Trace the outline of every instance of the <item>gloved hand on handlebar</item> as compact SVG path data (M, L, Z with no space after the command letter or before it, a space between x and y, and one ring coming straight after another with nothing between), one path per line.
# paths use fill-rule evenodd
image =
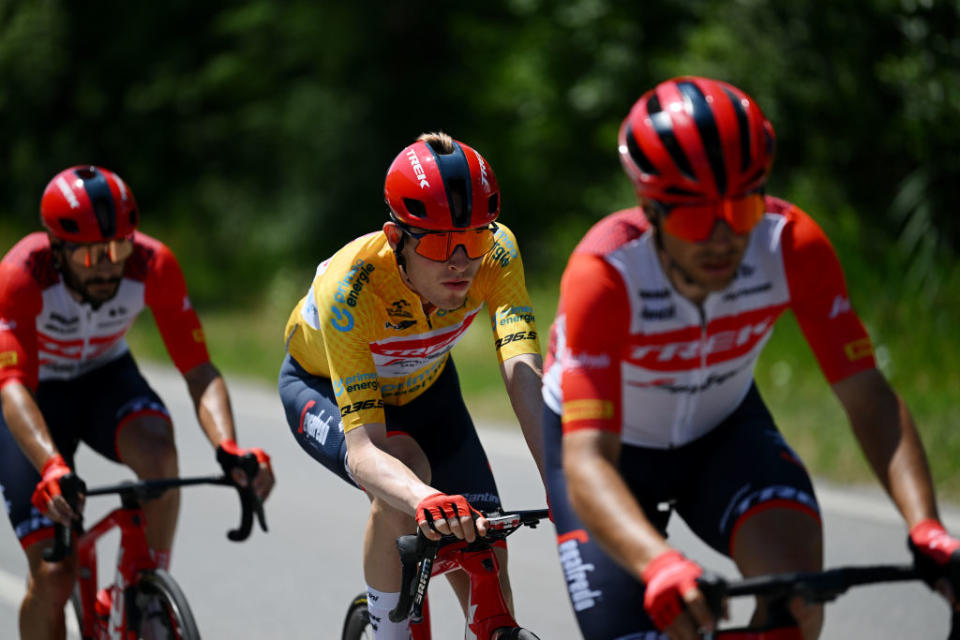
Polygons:
M41 479L32 495L32 504L41 512L56 522L66 525L78 515L63 497L60 483L63 477L73 473L60 454L55 454L46 461L41 471Z
M703 572L700 566L684 557L681 553L675 550L668 550L655 557L642 572L641 577L646 586L644 597L644 608L661 631L672 625L687 604L685 597L691 590L697 590L697 579ZM703 602L700 612L690 612L703 620L693 620L704 628L710 616Z
M251 453L256 459L259 467L252 479L252 485L255 493L261 501L267 498L275 482L269 455L259 448L239 448L235 441L231 439L224 439L217 448L216 457L225 474L232 478L240 486L247 486L249 482L247 472L243 469L241 459Z
M482 515L472 507L462 495L448 495L438 492L421 499L416 508L416 515L417 523L425 535L432 540L439 540L442 535L454 535L459 538L472 542L478 534L482 536L486 534L486 522Z
M939 521L931 518L921 521L909 531L908 546L913 555L915 565L925 582L932 588L937 588L937 582L944 578L948 580L954 593L946 594L951 600L955 600L960 579L960 540L951 537Z

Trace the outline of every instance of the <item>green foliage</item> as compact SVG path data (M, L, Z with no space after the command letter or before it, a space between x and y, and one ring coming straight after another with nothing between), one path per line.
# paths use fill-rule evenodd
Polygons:
M290 307L306 288L315 265L351 238L379 227L385 216L381 187L385 169L398 151L423 131L442 129L478 148L496 169L503 195L503 220L518 232L533 289L552 292L571 249L594 220L635 200L616 159L616 132L634 99L662 79L683 74L709 75L733 82L755 97L777 128L778 152L769 191L791 199L815 217L838 247L855 303L887 356L886 367L928 425L936 448L957 458L957 367L948 357L958 352L960 222L954 211L960 196L960 3L936 0L865 0L857 3L739 0L664 0L654 3L601 0L495 0L485 3L317 3L310 0L134 3L0 2L0 164L0 250L38 226L38 198L50 176L68 165L90 162L114 168L131 184L143 211L143 229L169 243L183 263L194 301L204 315L216 360L272 378L279 333ZM757 375L774 402L812 417L795 422L831 425L822 432L800 427L797 438L810 438L810 455L828 466L847 465L848 447L824 393L794 329L779 330ZM458 346L468 361L486 359L488 335ZM469 385L499 393L496 367ZM952 478L954 463L944 463L937 474ZM793 382L778 388L787 368Z

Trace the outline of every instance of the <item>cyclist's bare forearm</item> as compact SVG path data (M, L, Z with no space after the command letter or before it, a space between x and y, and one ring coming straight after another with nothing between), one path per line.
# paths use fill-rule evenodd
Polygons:
M501 373L515 414L519 422L528 447L537 465L541 478L545 480L543 457L543 448L542 423L543 405L541 389L542 379L542 362L539 354L521 354L507 360L501 366Z
M893 390L880 372L871 368L834 384L833 388L844 407L860 445L873 470L898 507L908 525L912 526L925 519L938 517L932 480L926 456L914 423L904 402Z
M437 491L426 484L406 465L382 448L386 429L384 424L372 424L352 429L345 434L350 472L358 484L369 493L385 501L395 508L413 516L416 510L416 505L424 498Z
M639 578L642 571L651 560L669 549L665 540L647 518L624 482L617 467L620 445L619 434L584 429L565 434L563 438L563 464L571 503L578 516L589 528L590 532L616 561Z
M208 439L215 448L225 439L236 440L235 422L226 385L220 373L212 363L206 362L193 368L184 375L196 412L198 420Z
M39 471L50 457L58 453L41 412L28 388L18 381L12 381L3 386L0 392L4 420L22 450L34 466Z

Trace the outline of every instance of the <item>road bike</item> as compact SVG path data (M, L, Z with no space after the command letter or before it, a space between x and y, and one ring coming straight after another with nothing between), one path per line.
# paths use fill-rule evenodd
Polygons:
M412 640L431 640L431 634L427 590L431 578L461 568L470 579L469 613L471 618L466 621L466 637L478 640L539 640L534 633L519 626L509 611L500 588L499 575L500 567L493 550L493 545L524 526L534 528L550 514L544 509L487 514L488 530L486 536L469 543L448 535L438 541L431 541L420 532L398 538L397 544L402 566L400 600L389 616L394 623L410 617ZM361 593L350 603L343 627L342 640L361 640L373 638L366 593Z
M185 594L170 574L158 566L147 545L142 504L174 488L197 485L222 485L236 487L241 501L241 521L238 528L228 531L227 538L238 542L246 539L251 532L255 515L262 530L267 531L262 505L250 486L242 487L226 476L156 479L85 489L77 476L71 474L61 479L61 489L65 498L76 509L80 496L119 495L122 504L84 531L82 520L75 521L72 527L56 524L54 545L45 551L44 559L49 562L58 562L69 556L75 546L77 583L69 601L83 640L195 640L201 637ZM114 582L108 586L99 587L96 542L115 527L120 530L120 537ZM256 474L258 465L255 456L249 454L241 459L241 467L249 480Z
M719 621L724 599L751 596L764 596L767 600L769 613L766 624L723 629L702 635L703 640L803 640L802 634L788 606L791 599L799 597L811 604L820 604L832 601L852 587L884 583L923 580L920 574L912 565L839 566L819 572L803 572L757 576L731 582L714 574L706 574L698 579L698 585L715 617ZM960 640L960 616L953 612L949 640Z

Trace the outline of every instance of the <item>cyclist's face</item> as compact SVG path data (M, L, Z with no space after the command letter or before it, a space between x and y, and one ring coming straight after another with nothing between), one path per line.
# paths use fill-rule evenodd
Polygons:
M449 259L443 262L435 261L420 255L415 249L419 241L407 234L401 254L404 256L406 274L412 287L423 299L439 308L450 310L458 308L464 303L467 293L480 266L482 258L470 259L462 246L457 247ZM396 224L388 222L383 226L391 245L395 248L402 232ZM414 228L415 233L421 231Z
M100 252L98 256L99 260L88 267L68 257L67 252L61 249L61 267L66 273L66 278L68 286L91 302L102 303L111 299L116 295L124 271L126 258L113 262L107 252Z
M667 267L669 277L680 292L694 298L699 297L695 289L700 289L703 295L726 288L734 278L749 243L750 233L736 234L726 222L721 220L716 223L708 238L702 242L690 242L673 235L661 227L663 250L680 271ZM688 295L692 287L693 295Z

